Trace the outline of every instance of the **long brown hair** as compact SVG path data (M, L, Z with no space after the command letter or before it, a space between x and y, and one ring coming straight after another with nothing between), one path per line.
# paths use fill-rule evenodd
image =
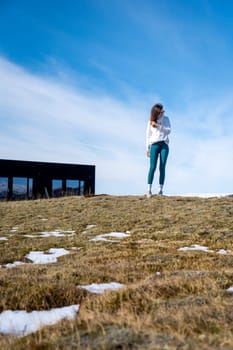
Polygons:
M163 105L159 103L158 103L154 105L151 110L150 117L150 122L157 122L159 116L163 110Z

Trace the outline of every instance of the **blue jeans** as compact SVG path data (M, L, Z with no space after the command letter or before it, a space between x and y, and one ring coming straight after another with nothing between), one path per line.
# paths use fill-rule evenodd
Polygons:
M157 166L158 156L160 161L159 170L159 184L163 186L165 179L165 171L166 163L168 156L169 152L169 148L167 144L163 141L160 141L156 143L151 145L150 152L150 166L148 176L148 184L152 184L154 176L155 171Z

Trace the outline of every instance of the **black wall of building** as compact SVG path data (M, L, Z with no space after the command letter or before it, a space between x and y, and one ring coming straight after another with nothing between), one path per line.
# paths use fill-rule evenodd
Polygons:
M82 165L72 164L39 162L15 160L8 160L0 159L0 179L5 177L5 182L7 182L7 199L17 199L13 190L14 179L19 178L24 178L26 182L24 187L27 187L27 198L46 198L55 196L52 186L54 180L61 180L61 189L57 196L61 195L76 194L95 194L95 166L91 165ZM67 187L68 182L76 179L79 186L73 192ZM4 190L0 188L2 194ZM4 197L4 194L1 196Z

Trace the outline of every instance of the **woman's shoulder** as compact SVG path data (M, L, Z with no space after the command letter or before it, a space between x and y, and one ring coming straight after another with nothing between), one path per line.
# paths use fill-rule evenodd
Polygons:
M163 119L166 123L167 120L169 123L170 119L166 114L165 116L164 114Z

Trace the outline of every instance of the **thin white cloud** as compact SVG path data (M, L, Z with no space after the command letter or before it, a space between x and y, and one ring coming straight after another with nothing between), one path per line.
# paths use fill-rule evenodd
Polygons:
M96 92L93 87L89 92L71 84L65 83L59 78L55 79L47 76L33 74L10 62L0 57L0 116L1 120L0 139L1 158L64 162L82 164L96 164L96 192L114 194L143 194L146 190L147 174L149 161L145 156L145 130L150 108L148 101L154 102L151 97L140 102L138 96L131 94L128 101L123 102L106 93ZM186 101L185 111L166 108L172 123L172 130L165 188L165 192L170 194L202 192L230 192L233 181L232 135L233 125L231 114L233 108L232 97L229 92L228 96L219 96L218 100L205 100L197 102L192 100ZM158 173L156 173L154 185L156 188L158 179Z
M140 158L144 160L144 134L146 118L144 111L139 109L132 104L123 103L106 95L96 95L78 90L72 86L68 86L47 77L41 77L30 73L2 58L0 58L0 73L2 78L0 82L0 110L2 122L0 133L1 158L67 162L89 164L97 164L97 191L103 192L102 188L106 188L110 193L127 192L127 182L133 179L135 191L137 191L139 182L143 183ZM124 179L118 187L119 176Z
M175 118L173 121L173 131L170 158L168 165L169 173L173 175L168 177L169 185L173 189L173 193L207 192L222 193L227 193L232 192L233 174L233 157L232 153L233 141L232 137L233 127L232 113L233 107L233 97L230 91L226 94L216 96L216 92L213 88L213 96L208 99L204 97L198 101L186 101L186 107L174 112Z

